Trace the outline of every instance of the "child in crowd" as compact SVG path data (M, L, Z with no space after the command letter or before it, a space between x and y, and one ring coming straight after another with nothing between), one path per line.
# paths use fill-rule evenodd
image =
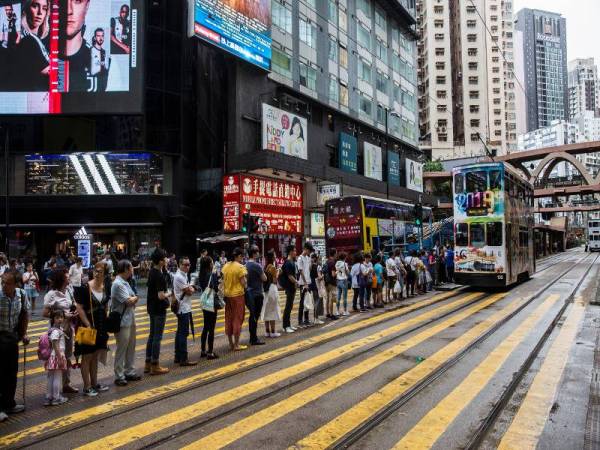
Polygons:
M45 406L54 406L63 404L69 400L62 396L62 379L63 373L67 368L67 360L65 354L65 334L62 327L65 316L63 310L53 310L51 317L51 326L48 331L52 349L51 355L45 364L48 379Z

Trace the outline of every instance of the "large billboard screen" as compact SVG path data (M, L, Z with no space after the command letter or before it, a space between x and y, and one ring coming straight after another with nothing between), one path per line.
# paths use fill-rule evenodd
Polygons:
M143 18L143 0L0 0L0 114L47 114L140 113L142 108Z
M247 212L254 216L259 217L267 226L267 234L283 234L292 235L303 234L303 188L302 184L265 178L243 174L234 174L223 177L223 227L225 232L235 232L241 229L242 214Z
M413 190L420 192L423 192L423 164L406 158L405 162L405 166L407 181L407 188Z
M291 113L277 108L267 104L262 104L262 148L279 153L304 159L308 159L307 147L308 135L308 123L306 118Z
M194 17L194 35L231 53L240 58L267 70L270 70L271 54L271 0L195 0Z

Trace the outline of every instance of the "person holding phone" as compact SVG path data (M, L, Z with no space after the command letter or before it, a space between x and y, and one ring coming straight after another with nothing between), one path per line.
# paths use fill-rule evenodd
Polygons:
M170 304L170 299L173 291L169 289L167 277L169 277L165 270L168 261L166 252L164 250L157 248L150 257L153 265L149 273L147 284L147 310L150 320L150 329L146 349L146 356L144 372L153 375L161 375L169 372L169 368L161 367L159 363L161 345L166 319L166 314Z

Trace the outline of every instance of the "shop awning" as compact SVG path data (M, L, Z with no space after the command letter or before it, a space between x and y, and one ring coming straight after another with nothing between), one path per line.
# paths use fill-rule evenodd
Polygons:
M200 238L200 242L214 244L228 242L233 242L248 239L248 236L245 234L221 234L214 236L201 239Z

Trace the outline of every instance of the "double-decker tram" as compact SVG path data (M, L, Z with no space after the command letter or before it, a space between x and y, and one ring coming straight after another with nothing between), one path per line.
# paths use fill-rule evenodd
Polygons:
M328 200L325 206L325 225L326 243L327 249L331 248L351 254L361 250L367 252L382 250L386 253L391 253L395 248L405 249L408 244L418 244L421 228L415 215L415 205L365 196L357 195ZM422 207L422 225L430 226L433 211L428 207Z
M533 187L513 168L507 164L494 162L472 164L453 168L454 227L455 241L455 279L457 283L481 287L494 287L507 286L528 278L535 272L534 242Z
M596 219L588 219L588 247L590 252L595 251L600 251L600 220Z

